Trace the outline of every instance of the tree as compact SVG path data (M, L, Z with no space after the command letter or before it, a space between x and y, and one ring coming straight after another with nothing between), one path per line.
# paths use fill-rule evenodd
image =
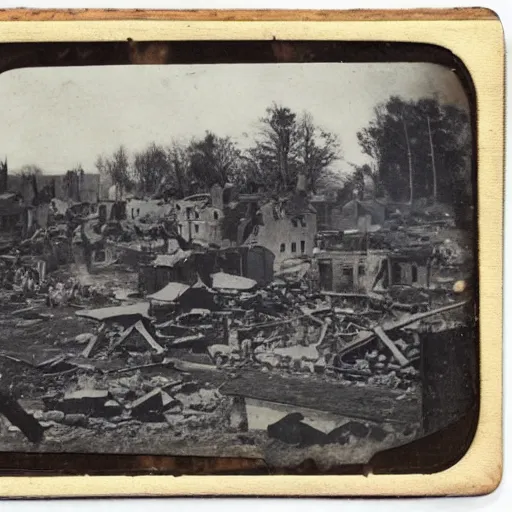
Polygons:
M44 171L38 165L32 164L25 164L27 165L23 165L18 171L17 174L21 175L22 176L40 176L44 174Z
M288 108L274 104L266 110L266 116L260 119L260 134L255 146L249 150L248 157L249 168L252 175L257 176L265 187L280 192L289 191L296 186L298 173L304 174L308 190L315 191L322 179L328 178L331 171L330 166L339 156L339 143L334 135L323 130L315 124L311 115L306 112L299 117Z
M133 164L133 174L138 187L142 194L147 195L152 195L156 193L162 184L163 180L167 179L172 170L167 151L162 147L152 142L146 149L135 154Z
M167 150L167 158L170 165L171 173L169 177L169 183L167 183L167 188L172 187L174 194L181 198L185 197L189 191L189 181L190 175L189 171L190 165L188 150L177 142L173 142Z
M329 168L332 163L339 158L339 144L336 136L321 129L314 124L311 114L306 112L302 116L298 123L297 138L297 150L298 168L306 177L309 189L315 193L319 182L322 178L326 179L330 170Z
M217 136L210 132L206 132L205 138L198 140L193 140L189 146L190 172L191 178L195 180L200 188L208 188L217 183L223 186L233 178L240 169L240 164L241 152L229 137L222 138Z
M118 200L123 191L129 190L132 187L133 183L130 176L128 155L124 146L120 146L110 157L106 156L99 156L96 161L96 167L104 180L116 186L116 197Z
M418 101L406 101L394 95L385 103L376 107L374 118L369 125L357 134L362 150L374 160L379 179L394 200L406 200L426 198L454 205L462 203L468 205L472 203L468 193L471 189L471 133L468 112L452 105L444 105L436 98L425 98Z
M260 119L260 136L256 143L255 147L250 150L250 155L255 162L255 167L260 171L265 182L264 187L285 191L293 188L296 178L297 168L296 153L298 138L297 116L289 108L278 105L274 103L271 107L267 108L265 117Z

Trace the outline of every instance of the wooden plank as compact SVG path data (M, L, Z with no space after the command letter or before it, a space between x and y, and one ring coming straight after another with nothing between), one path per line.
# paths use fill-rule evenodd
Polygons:
M99 336L93 336L82 353L82 357L88 358L99 339L101 337Z
M18 358L4 353L0 353L0 358L4 358L15 362L23 364L33 367L36 366L31 362L24 359Z
M460 302L455 304L450 305L426 312L407 316L399 320L392 322L386 322L381 326L384 331L388 331L405 327L420 320L428 318L435 315L459 308L464 306L467 302ZM339 353L340 357L345 354L356 348L363 346L375 338L375 332L371 331L361 331L356 337L356 338L346 345Z
M402 367L406 366L410 363L405 356L399 350L394 343L386 334L383 329L379 325L373 329L375 333L384 344L392 353L394 357Z
M323 341L326 335L329 325L330 324L324 323L321 330L318 341L317 342L315 346L318 347Z
M305 317L307 315L301 315L295 317L286 319L282 319L275 321L266 322L255 324L250 325L239 328L240 331L245 331L253 329L257 329L271 327L278 326L290 323Z
M399 320L395 322L387 322L383 324L382 328L386 331L395 329L399 329L416 322L436 315L456 309L460 308L467 304L467 300L463 302L460 302L425 312L414 314L409 316L405 316Z
M13 316L21 315L28 312L34 311L36 308L35 306L31 306L29 307L28 307L20 309L10 312L10 315Z
M324 322L321 320L313 316L314 313L320 312L324 312L323 309L321 311L311 310L305 307L301 307L301 312L308 318L322 327L324 326ZM325 308L325 312L328 312L332 310L329 308Z
M143 323L139 320L135 325L134 327L145 339L150 346L159 354L163 353L164 351L163 347L156 342L155 340L147 330Z
M40 424L32 415L28 414L18 402L9 395L3 392L0 392L0 414L2 414L8 419L10 423L19 428L28 440L33 443L38 443L43 439L44 431Z

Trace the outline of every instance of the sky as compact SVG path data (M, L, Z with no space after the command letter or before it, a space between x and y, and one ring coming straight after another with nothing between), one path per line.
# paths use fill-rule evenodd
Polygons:
M342 173L351 172L349 163L360 164L368 161L357 143L357 133L372 120L375 106L395 94L409 100L438 95L442 101L467 108L467 100L457 77L450 69L427 63L316 63L298 64L281 64L148 65L47 68L29 68L10 71L0 74L0 158L7 157L10 171L15 171L24 165L38 165L47 174L60 174L80 163L86 172L96 172L94 164L99 154L111 154L122 144L131 152L140 150L152 142L168 145L174 140L186 143L193 137L201 137L208 130L220 136L230 136L244 148L251 145L258 131L258 121L273 102L286 106L298 113L309 111L316 124L338 136L343 158L334 165Z

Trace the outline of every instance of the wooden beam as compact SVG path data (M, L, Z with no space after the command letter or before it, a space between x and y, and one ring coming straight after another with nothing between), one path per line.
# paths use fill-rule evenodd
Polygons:
M393 341L389 338L381 327L379 325L373 329L374 332L388 349L391 351L394 357L401 366L407 366L409 363L408 359L404 356L396 346Z
M44 429L34 417L26 412L18 402L6 393L0 391L0 414L3 414L9 421L13 425L19 428L28 440L33 443L38 443L43 439Z

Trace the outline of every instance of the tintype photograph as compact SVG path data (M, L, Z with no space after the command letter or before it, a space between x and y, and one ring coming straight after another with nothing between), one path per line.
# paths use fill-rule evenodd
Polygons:
M478 411L478 361L475 168L473 113L467 90L451 67L425 62L298 62L292 63L255 63L37 67L14 69L0 74L0 314L1 452L29 453L144 454L258 459L276 473L311 463L320 474L341 466L369 464L377 454L409 445L461 423L452 462L464 455L460 438L469 446Z

